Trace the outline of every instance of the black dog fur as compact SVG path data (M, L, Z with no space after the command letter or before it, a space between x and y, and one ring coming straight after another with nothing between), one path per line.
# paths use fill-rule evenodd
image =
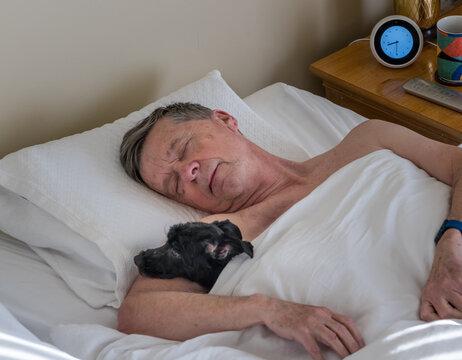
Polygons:
M242 236L239 228L228 220L210 223L194 222L173 225L169 230L166 244L158 248L142 251L133 259L141 275L156 278L168 278L183 277L198 283L210 290L221 272L228 262L235 256L244 252L253 258L253 247L250 242L242 241Z

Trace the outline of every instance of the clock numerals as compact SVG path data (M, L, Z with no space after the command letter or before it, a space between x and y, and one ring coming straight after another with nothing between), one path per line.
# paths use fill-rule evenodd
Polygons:
M383 50L386 55L390 57L395 59L402 58L406 57L412 49L413 40L412 35L409 30L401 26L392 26L385 30L382 36L381 45Z
M387 44L387 46L396 45L395 48L395 55L398 56L398 46L399 42L398 40L394 42L392 42Z

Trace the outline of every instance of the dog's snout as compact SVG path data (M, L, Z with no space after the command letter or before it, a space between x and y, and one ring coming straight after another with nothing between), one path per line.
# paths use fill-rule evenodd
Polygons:
M139 267L143 266L144 262L144 251L143 251L134 257L134 261L137 267Z

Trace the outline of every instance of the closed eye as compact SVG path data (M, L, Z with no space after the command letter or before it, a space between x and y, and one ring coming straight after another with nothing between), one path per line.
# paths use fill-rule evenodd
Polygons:
M178 160L181 161L183 160L186 154L190 147L191 141L191 139L189 139L185 144L182 149L181 154ZM175 179L174 178L175 183L174 186L175 190L175 194L178 195L179 193L179 187L178 189L179 183L179 175L177 174L174 175Z
M175 174L175 194L178 194L179 189L178 188L179 182L179 178L178 174Z
M183 160L186 154L187 149L188 150L190 142L191 142L191 139L189 139L185 144L184 146L180 157L179 160Z

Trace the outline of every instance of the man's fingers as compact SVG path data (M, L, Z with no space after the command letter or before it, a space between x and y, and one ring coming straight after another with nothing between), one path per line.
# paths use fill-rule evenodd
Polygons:
M443 298L436 302L435 301L434 307L438 316L438 318L442 319L455 318L462 318L462 312L457 309L449 302L445 299Z
M434 261L426 284L422 292L420 315L422 319L427 321L436 320L440 318L462 318L462 239L460 231L446 231L435 249Z
M354 338L356 342L359 346L360 347L354 351L356 351L365 346L365 344L364 340L361 335L354 322L352 319L346 316L339 314L333 314L332 318L337 321L344 325L349 332Z
M352 320L345 316L335 314L327 308L294 303L276 299L272 299L270 310L278 310L268 312L264 322L267 327L278 335L289 340L294 340L303 345L306 350L314 360L319 360L323 359L322 353L320 347L323 343L341 356L345 357L360 349L363 344L362 338Z
M450 310L450 312L446 315L448 315L447 319L448 318L462 319L462 312L461 310L462 308L454 304L454 301L448 301L448 306Z
M326 324L327 328L334 332L342 343L345 348L348 352L348 354L352 354L360 349L360 345L359 344L347 328L342 324L334 320L330 323Z
M456 292L453 292L449 298L448 296L448 301L451 306L456 309L462 314L462 295Z
M431 321L440 319L444 319L453 318L462 319L462 297L459 293L455 292L446 292L439 296L432 296L432 294L426 294L422 296L421 306L420 311L420 318L425 321Z
M427 301L423 301L421 305L420 312L420 316L421 320L428 321L440 320L439 319L439 317L435 309L431 303Z
M299 340L300 343L302 343L308 353L309 353L313 360L324 360L321 350L315 339L310 335L306 336L308 337Z
M349 355L350 355L350 353L338 335L327 327L325 327L319 335L319 340L325 345L326 345L331 348L336 352L343 358L344 358Z

